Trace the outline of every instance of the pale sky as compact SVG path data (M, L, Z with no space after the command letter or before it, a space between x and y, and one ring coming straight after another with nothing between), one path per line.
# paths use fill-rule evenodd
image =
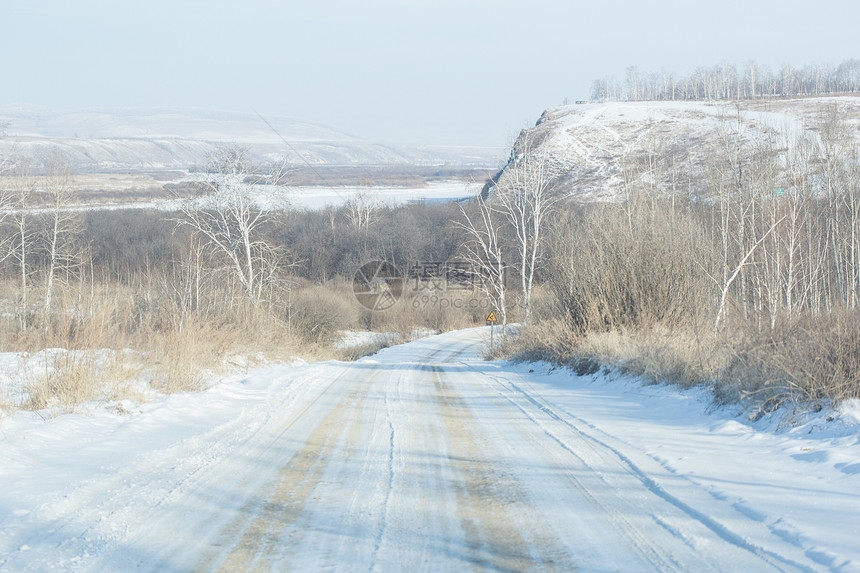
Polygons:
M540 0L255 0L235 1L213 0L0 0L0 53L3 57L0 104L37 104L63 110L98 107L180 106L277 115L320 124L372 141L396 144L508 145L519 129L533 123L545 108L588 97L591 81L611 74L623 79L625 67L636 64L644 72L664 69L684 75L696 67L728 62L741 66L750 58L775 70L785 62L798 67L815 62L837 63L860 56L860 3L855 0L711 1L646 0L637 2Z

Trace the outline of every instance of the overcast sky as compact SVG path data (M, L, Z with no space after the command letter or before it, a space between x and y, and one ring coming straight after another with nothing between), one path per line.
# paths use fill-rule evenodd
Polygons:
M24 103L58 108L184 106L285 116L324 125L377 142L416 144L509 145L515 132L536 119L545 108L588 97L591 80L608 75L623 77L626 66L637 64L642 71L665 69L679 73L725 61L741 65L750 58L775 69L785 62L798 67L813 62L837 63L860 55L860 2L819 0L764 2L753 0L676 1L454 0L189 0L0 0L0 52L3 56L0 80L0 105Z

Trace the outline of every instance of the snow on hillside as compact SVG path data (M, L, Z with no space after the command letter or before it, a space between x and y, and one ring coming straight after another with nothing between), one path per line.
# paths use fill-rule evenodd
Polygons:
M83 173L106 170L149 169L180 169L203 164L206 157L215 150L215 146L208 142L180 139L69 139L26 136L0 139L0 155L27 158L36 169L43 168L55 157L59 157L72 167L74 171Z
M283 156L296 164L365 165L409 164L430 165L496 166L504 154L502 148L450 146L429 146L397 147L369 142L326 127L279 117L262 118L254 113L235 113L179 108L85 110L65 112L29 106L0 106L0 122L8 123L7 137L0 139L0 155L15 155L29 157L38 165L45 165L56 153L79 171L138 169L179 169L202 165L217 145L237 142L250 146L253 154L261 160L274 155Z
M59 138L108 139L130 139L134 138L165 139L178 138L205 141L228 141L239 139L248 143L279 143L278 135L254 113L236 113L190 108L139 108L93 109L62 111L34 106L0 106L0 116L10 123L9 132L16 135ZM359 139L326 127L284 118L275 117L268 120L277 132L289 137L290 141L340 142L359 141Z
M547 110L530 133L537 147L549 151L562 165L563 174L559 179L575 198L604 200L616 198L622 191L624 162L638 160L646 152L670 152L674 149L679 158L689 152L689 165L694 173L701 170L707 158L706 140L723 124L730 130L738 127L738 109L732 102L706 102L662 101L658 102L616 102L569 105ZM860 125L860 96L828 97L742 102L739 116L741 133L749 142L764 136L775 137L779 148L796 141L805 134L817 138L813 123L836 106L841 117L851 125Z

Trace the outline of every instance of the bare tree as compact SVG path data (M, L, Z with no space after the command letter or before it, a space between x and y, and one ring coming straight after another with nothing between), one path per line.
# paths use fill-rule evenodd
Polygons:
M14 201L13 192L2 178L15 170L16 162L12 159L11 154L0 154L0 225L12 214L11 206ZM11 237L3 237L0 241L0 263L10 256L12 252L10 248L11 241ZM0 121L0 138L4 137L8 123Z
M860 60L852 59L835 66L828 64L811 64L799 69L785 64L775 73L749 59L741 74L733 64L726 63L709 67L698 67L690 75L676 79L664 71L659 74L642 72L635 66L626 67L626 79L623 88L616 88L616 94L611 90L607 80L595 80L592 84L592 98L599 101L614 100L642 101L647 100L676 99L676 94L686 100L710 100L753 99L770 96L791 96L848 92L854 93L860 90Z
M506 277L507 265L504 260L499 225L493 218L498 216L480 195L477 200L477 214L473 216L461 204L461 212L465 222L456 222L457 226L466 231L470 239L463 247L466 259L474 268L478 276L477 284L500 314L503 329L507 323Z
M346 202L346 216L349 222L356 230L367 231L369 227L377 221L379 217L378 210L379 205L364 191L359 191Z
M746 264L750 256L754 253L756 249L767 237L782 221L786 217L783 217L773 224L770 228L747 252L738 264L731 275L721 287L719 308L715 320L713 331L717 333L725 309L726 297L730 287Z
M54 158L49 165L45 189L48 199L48 216L41 238L46 261L45 280L44 310L46 318L50 315L55 287L58 282L67 281L72 271L78 268L80 261L74 240L80 232L79 214L70 208L73 196L72 177L68 165L58 158Z
M12 206L14 201L14 197L12 191L6 186L4 181L0 180L0 225L3 225L6 220L13 216ZM12 237L5 235L0 236L0 264L12 255L13 251L11 247L12 243Z
M557 170L554 161L548 152L534 145L533 135L525 130L514 149L511 160L498 181L489 200L491 208L503 215L511 226L514 233L522 291L522 305L527 323L531 317L531 295L534 282L535 271L541 259L544 227L547 218L560 197L550 194L550 185Z
M626 68L627 76L627 83L629 92L629 99L632 101L637 101L640 99L639 80L639 71L637 66L630 66Z
M176 223L189 227L205 238L213 254L224 259L233 276L240 284L248 300L255 306L260 302L265 284L274 274L278 266L278 250L261 237L261 230L267 219L267 211L255 204L252 180L262 183L280 184L284 174L281 168L272 169L268 174L260 175L255 173L246 148L234 145L221 150L211 160L210 177L204 184L212 194L210 207L202 208L190 200L181 208L182 216Z
M15 236L11 252L12 257L17 262L21 284L22 307L26 307L28 291L28 277L30 272L29 261L29 253L34 239L35 231L30 210L30 202L36 188L36 179L30 174L29 162L23 161L18 164L12 179L13 195L11 204Z

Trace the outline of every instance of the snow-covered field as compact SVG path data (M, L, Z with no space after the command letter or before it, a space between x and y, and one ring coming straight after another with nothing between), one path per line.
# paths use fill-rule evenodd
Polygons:
M354 200L373 203L378 206L400 204L411 202L455 201L474 197L481 192L481 184L452 180L432 182L422 187L345 186L281 187L262 185L249 186L249 195L258 207L271 210L291 208L306 209L321 209L331 205L337 207ZM155 203L157 208L166 209L175 208L174 202ZM205 208L210 198L203 198L197 202Z
M348 202L357 200L370 203L378 207L408 203L447 202L473 198L481 192L481 186L473 183L458 181L436 181L421 187L383 187L379 186L363 187L354 186L318 187L278 187L263 185L250 186L249 195L257 207L269 210L299 209L306 210L322 209L329 206L340 207ZM175 211L189 205L199 208L211 207L215 202L213 196L205 196L195 199L163 199L147 201L71 205L65 209L71 211L150 209L165 211ZM33 213L46 212L47 208L35 208L28 210Z
M407 187L302 187L290 188L286 197L287 203L297 208L312 209L323 208L328 205L339 206L357 197L362 196L381 205L415 202L455 201L474 197L480 193L482 184L451 180L432 182L424 187L411 188ZM262 205L273 207L277 204L267 204L263 201L257 201Z
M0 421L0 571L360 570L461 571L465 569L595 571L860 571L860 406L853 404L777 429L774 420L750 424L730 411L712 411L703 395L599 374L583 378L544 366L481 361L479 354L488 331L478 328L421 339L356 362L266 366L226 377L203 393L166 396L119 413L100 407L52 418L22 411Z

